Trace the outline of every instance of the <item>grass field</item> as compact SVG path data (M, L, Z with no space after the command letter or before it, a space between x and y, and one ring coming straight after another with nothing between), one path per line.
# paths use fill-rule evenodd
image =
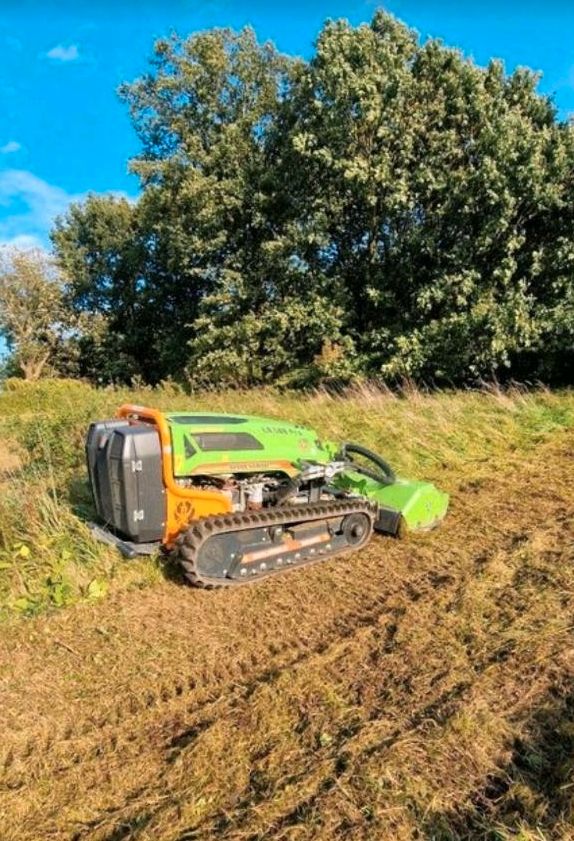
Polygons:
M359 839L493 839L574 839L574 393L523 389L427 394L411 389L398 396L368 387L342 397L254 392L187 396L174 386L143 392L98 391L80 383L58 382L9 388L0 398L0 838L4 841L135 841ZM451 511L439 530L400 541L378 537L362 552L232 592L201 592L184 586L176 571L160 558L125 562L108 548L92 543L85 522L92 510L82 460L86 422L106 416L125 400L162 407L241 410L304 421L332 439L355 439L382 451L403 475L432 480L452 495Z

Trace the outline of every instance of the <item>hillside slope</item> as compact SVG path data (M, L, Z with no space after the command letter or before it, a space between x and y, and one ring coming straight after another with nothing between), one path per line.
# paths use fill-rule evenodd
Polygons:
M193 591L168 574L143 586L113 589L108 598L5 623L0 644L0 769L0 821L4 841L84 839L92 841L154 841L299 839L567 839L573 837L574 661L574 430L555 428L533 447L507 446L504 462L488 453L458 477L446 466L443 477L453 497L450 515L439 530L400 542L379 537L363 552L230 593Z

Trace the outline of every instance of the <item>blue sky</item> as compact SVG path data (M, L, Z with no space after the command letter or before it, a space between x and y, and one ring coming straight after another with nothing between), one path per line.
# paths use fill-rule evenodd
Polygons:
M127 174L127 161L139 148L125 108L115 95L118 83L135 78L146 70L154 39L175 30L183 34L215 26L253 26L261 39L271 39L285 52L308 56L324 19L344 17L355 23L369 20L379 3L347 0L291 0L287 3L231 0L90 0L0 0L0 241L22 245L45 244L53 217L89 191L118 191L135 197L138 188L136 178ZM527 65L543 72L540 90L553 94L563 118L574 112L574 3L488 0L389 0L384 7L418 30L422 37L441 37L447 44L460 47L483 65L493 56L503 58L509 71L517 65Z

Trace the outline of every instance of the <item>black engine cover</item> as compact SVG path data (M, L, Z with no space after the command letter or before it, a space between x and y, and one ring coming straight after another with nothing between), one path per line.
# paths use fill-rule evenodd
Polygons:
M86 454L91 486L95 504L98 515L111 530L135 543L145 543L162 540L166 516L166 499L162 476L161 446L158 431L148 424L132 424L124 420L108 420L90 424L86 444Z

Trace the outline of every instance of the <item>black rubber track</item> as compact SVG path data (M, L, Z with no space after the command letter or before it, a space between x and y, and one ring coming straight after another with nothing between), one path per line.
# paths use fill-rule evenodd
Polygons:
M209 589L242 586L324 560L359 549L367 543L372 535L374 522L378 509L377 505L362 499L349 499L323 502L248 512L209 516L193 522L178 537L172 554L180 564L188 581L194 586ZM306 558L291 566L280 569L266 571L246 580L227 578L214 578L203 574L197 563L199 550L207 540L217 535L249 529L257 529L288 525L292 526L341 518L355 513L364 514L369 518L370 526L360 543L337 549L317 557Z

